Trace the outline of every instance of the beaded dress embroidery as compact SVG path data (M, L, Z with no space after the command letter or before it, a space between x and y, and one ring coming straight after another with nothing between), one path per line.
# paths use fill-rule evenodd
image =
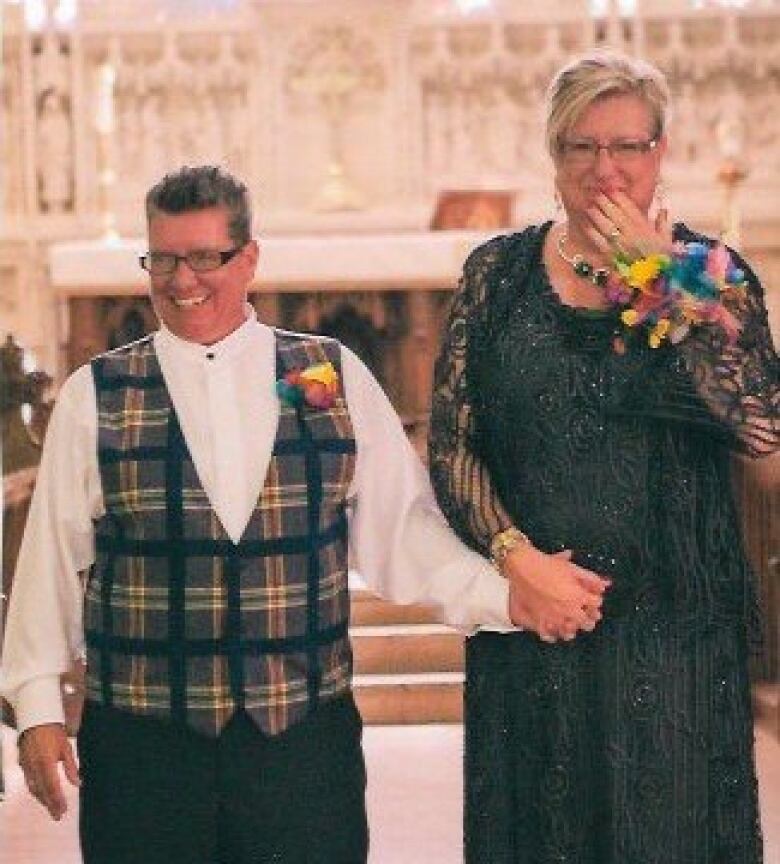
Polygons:
M569 643L544 644L531 634L481 634L469 641L467 653L466 852L469 863L704 864L761 861L746 655L760 633L750 572L741 546L729 477L732 450L758 456L778 450L778 359L773 349L759 284L748 268L749 290L738 343L728 347L718 333L701 327L679 346L650 349L641 334L631 334L623 354L612 349L618 313L576 309L561 304L548 281L540 256L548 225L491 241L468 258L436 370L430 450L431 473L441 508L462 540L485 554L494 533L514 522L544 551L574 550L575 561L613 579L600 628ZM675 240L704 240L678 225Z

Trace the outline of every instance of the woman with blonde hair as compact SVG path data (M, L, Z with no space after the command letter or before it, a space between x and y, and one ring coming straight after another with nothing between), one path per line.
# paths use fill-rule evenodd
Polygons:
M488 241L471 254L464 267L436 369L430 449L431 472L441 507L462 540L491 556L506 577L522 586L524 630L513 634L481 633L468 639L466 673L465 842L467 864L757 864L762 860L747 659L757 635L756 604L729 483L729 461L735 450L762 460L778 450L778 367L759 281L737 254L669 219L657 196L667 143L667 87L661 72L645 62L608 52L579 57L556 75L549 89L546 131L562 218Z

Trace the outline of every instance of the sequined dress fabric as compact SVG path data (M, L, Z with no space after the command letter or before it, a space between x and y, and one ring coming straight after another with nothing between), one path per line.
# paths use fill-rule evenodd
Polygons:
M712 330L694 334L680 346L650 349L640 332L628 334L624 351L615 351L615 335L622 332L616 313L577 309L561 303L548 281L541 257L548 224L491 241L470 255L455 299L436 370L430 448L431 477L443 512L464 542L485 553L495 532L515 523L544 551L573 550L575 561L612 579L600 627L567 643L545 644L531 633L477 634L467 643L465 853L468 864L756 864L762 860L747 659L760 631L752 580L740 539L728 472L734 450L760 457L778 449L778 359L772 345L759 283L748 270L750 287L740 315L743 330L737 345L727 346ZM703 239L677 225L678 239Z

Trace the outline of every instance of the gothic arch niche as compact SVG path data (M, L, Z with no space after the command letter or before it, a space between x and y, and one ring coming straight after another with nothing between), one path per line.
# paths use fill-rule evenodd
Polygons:
M33 135L35 151L35 177L37 206L40 213L50 215L75 212L74 163L74 139L71 70L71 47L68 40L52 31L32 40L31 63L33 80L34 120Z
M158 327L148 296L126 297L105 297L71 297L69 301L70 337L67 348L68 370L71 371L99 354L140 338Z
M288 294L279 296L279 326L299 332L309 332L336 338L356 353L384 386L388 378L386 353L389 335L384 325L384 303L381 296L374 298L362 294L334 296L322 293L308 293L302 294Z
M104 327L106 334L106 348L110 350L138 340L156 328L157 323L152 312L148 298L135 298L128 300L113 301L117 304L108 310L105 318Z
M329 314L323 316L319 323L318 332L322 335L337 339L352 350L367 366L384 388L386 385L385 362L385 348L383 335L372 323L369 319L363 316L349 303L341 303Z

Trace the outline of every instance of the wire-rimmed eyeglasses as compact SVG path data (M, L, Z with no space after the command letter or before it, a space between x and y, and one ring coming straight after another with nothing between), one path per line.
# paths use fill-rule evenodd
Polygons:
M589 165L595 163L601 150L607 151L613 161L619 164L630 164L638 161L654 149L659 143L659 138L643 139L637 139L619 138L603 143L591 138L560 139L558 146L559 153L564 161L568 164L579 166Z

